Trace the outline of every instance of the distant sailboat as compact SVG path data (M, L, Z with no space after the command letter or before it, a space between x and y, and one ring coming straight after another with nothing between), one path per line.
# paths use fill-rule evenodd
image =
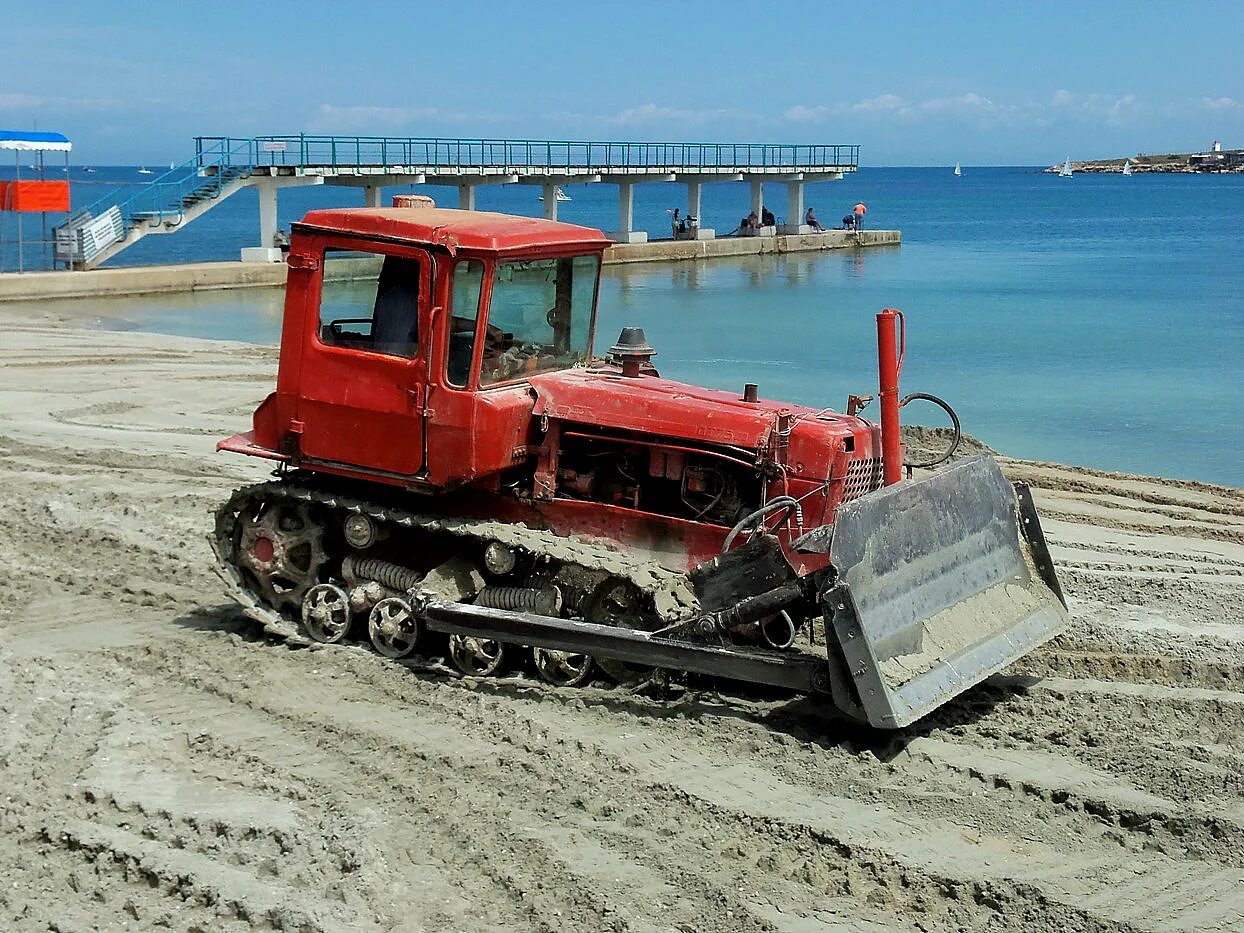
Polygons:
M175 168L176 166L175 162L170 161L169 168L171 170Z
M569 202L574 200L562 190L561 186L555 186L555 200L558 202ZM544 198L541 194L538 199L543 202Z
M153 174L152 170L149 169L144 166L139 168L137 173L146 175L147 174Z
M1132 173L1132 169L1130 164L1130 160L1125 160L1125 163L1122 169L1122 174L1129 177Z
M1068 157L1064 163L1058 174L1063 177L1071 177L1073 173L1070 160Z
M962 174L961 168L959 163L956 163L953 173L956 176L961 176Z

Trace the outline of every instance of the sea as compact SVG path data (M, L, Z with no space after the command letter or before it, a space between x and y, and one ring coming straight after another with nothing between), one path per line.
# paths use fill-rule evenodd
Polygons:
M875 312L890 306L904 312L908 336L901 391L937 394L955 408L966 431L1011 456L1244 487L1244 175L1050 175L1035 167L966 167L958 178L949 167L865 168L841 181L808 184L805 199L826 226L836 226L857 200L866 201L868 227L903 231L902 247L607 267L602 280L597 347L609 347L622 325L643 326L663 376L730 390L757 382L762 396L842 409L849 394L870 394L876 387ZM282 297L275 288L62 303L103 326L274 344L278 340ZM140 264L234 259L259 236L256 195L244 190L175 235L147 237L113 263ZM560 219L608 230L617 226L616 187L572 184L558 207ZM684 185L655 183L635 188L635 225L654 237L668 236L672 209L686 209ZM749 210L746 183L705 185L701 224L727 234ZM280 193L279 224L286 229L310 208L362 204L359 188L291 188ZM133 167L102 167L89 177L76 167L70 171L75 206L149 180ZM477 189L477 208L539 216L539 187L500 185ZM428 193L443 207L456 205L456 189L405 185L384 193ZM929 424L945 423L938 410L912 402L903 417ZM787 203L784 184L766 185L765 200L781 220ZM14 266L12 214L3 218L3 269ZM0 316L21 312L0 305Z

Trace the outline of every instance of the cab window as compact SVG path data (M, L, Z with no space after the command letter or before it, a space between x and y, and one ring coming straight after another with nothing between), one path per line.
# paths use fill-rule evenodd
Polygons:
M356 261L370 257L381 258L378 278L374 281L327 282L323 289L320 308L319 334L323 344L412 359L417 355L419 346L419 305L422 268L420 260L408 257L340 250L326 250L326 264L340 258Z
M584 363L587 358L600 262L599 255L499 262L495 268L480 373L481 386L522 378L535 373L569 368Z
M484 270L484 265L480 260L457 261L453 269L449 311L450 325L447 365L447 381L452 385L464 388L468 384L475 344L476 328Z

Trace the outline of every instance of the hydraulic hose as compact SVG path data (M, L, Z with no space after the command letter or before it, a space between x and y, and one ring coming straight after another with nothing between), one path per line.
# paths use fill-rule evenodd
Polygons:
M776 497L738 522L731 530L724 541L722 548L723 554L729 551L735 539L742 531L758 522L770 513L779 509L794 510L798 512L801 508L800 503L793 497L784 495Z
M904 466L910 469L921 468L931 468L949 460L957 450L962 436L960 422L956 413L950 405L939 397L925 393L913 393L903 397L899 403L899 408L906 406L910 401L921 400L927 401L941 408L949 417L952 423L953 436L947 449L941 455L934 459L922 462L915 462L905 461Z

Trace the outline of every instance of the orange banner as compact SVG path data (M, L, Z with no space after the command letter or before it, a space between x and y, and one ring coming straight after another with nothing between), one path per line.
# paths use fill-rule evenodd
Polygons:
M68 212L70 208L70 184L68 180L45 181L34 180L0 182L0 210L26 212Z

